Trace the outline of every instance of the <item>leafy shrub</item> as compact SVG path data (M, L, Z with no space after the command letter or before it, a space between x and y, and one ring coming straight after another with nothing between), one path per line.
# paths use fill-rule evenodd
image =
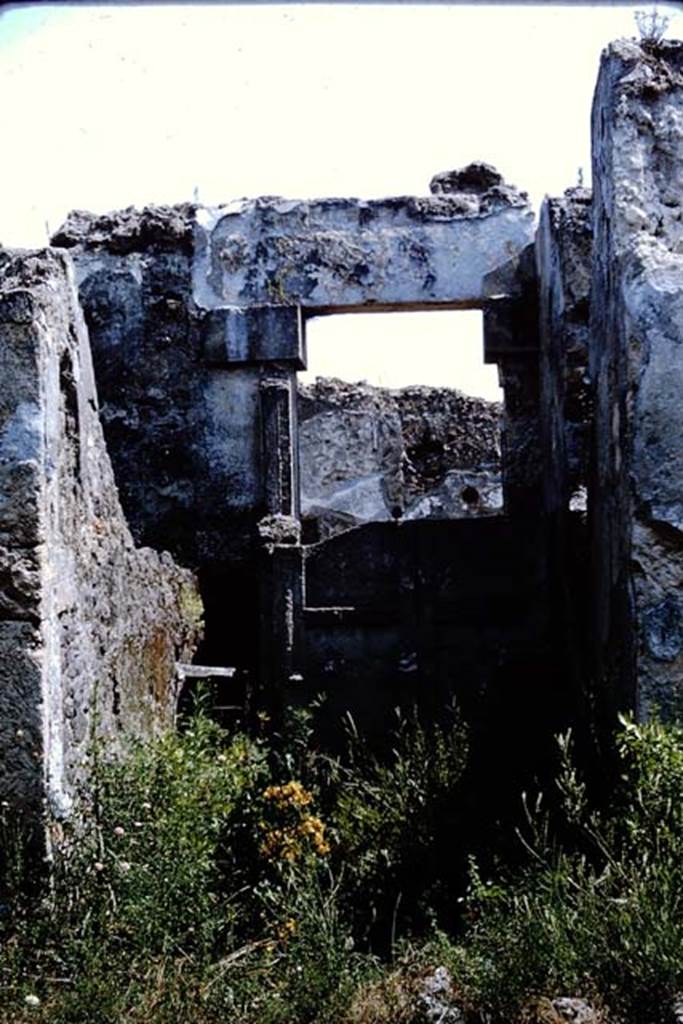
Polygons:
M211 1022L224 1020L265 1022L323 1020L328 1007L336 1004L352 971L351 943L337 909L337 887L327 863L328 840L312 794L296 779L275 776L285 765L263 742L227 734L199 710L180 733L133 746L127 757L112 761L101 748L92 752L91 788L81 796L77 827L61 834L50 889L34 901L20 895L15 857L8 857L13 916L0 920L0 986L3 991L1 1021L49 1021L53 1024L135 1020Z
M642 726L624 720L617 741L624 777L609 814L591 811L586 792L571 762L567 738L561 742L562 765L558 780L564 812L564 835L574 833L573 843L554 841L550 816L542 811L540 800L529 814L529 834L523 838L530 858L526 872L498 882L482 880L473 865L468 903L472 924L467 941L452 952L452 965L475 1003L503 1021L539 996L566 993L587 996L605 1004L617 1019L652 1024L668 1019L673 997L683 986L683 729L654 722Z
M50 889L38 900L26 901L16 892L12 916L6 924L0 965L6 990L18 1008L27 994L40 998L51 1021L86 1021L88 1005L97 1021L118 1020L123 1011L144 1000L144 992L152 990L155 971L165 984L182 961L193 968L219 949L229 948L238 910L234 894L225 891L221 877L221 848L232 817L266 776L265 753L260 746L238 735L228 744L223 732L200 712L181 735L171 735L132 748L127 758L108 762L102 749L93 750L92 790L82 794L77 828L65 829L58 841ZM169 1003L187 986L181 971L166 988ZM22 1019L20 1013L4 1006L9 1020Z

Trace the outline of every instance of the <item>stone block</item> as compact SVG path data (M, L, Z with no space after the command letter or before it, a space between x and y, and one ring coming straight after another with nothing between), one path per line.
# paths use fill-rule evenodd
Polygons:
M212 365L277 362L289 365L294 369L306 369L304 336L300 309L296 307L263 306L246 309L212 310L202 322L202 330L205 360Z

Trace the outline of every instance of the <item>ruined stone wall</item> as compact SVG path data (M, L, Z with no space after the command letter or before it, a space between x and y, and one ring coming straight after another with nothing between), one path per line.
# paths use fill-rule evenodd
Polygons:
M535 248L539 283L540 346L540 410L543 469L544 510L551 515L562 514L571 506L585 509L588 468L588 452L591 415L588 366L591 253L591 192L582 188L571 188L560 198L546 198L541 208Z
M305 536L312 541L364 522L397 519L446 519L502 513L500 465L500 405L444 388L414 387L392 390L319 377L313 384L299 386L299 446L302 514ZM309 521L315 534L305 533Z
M127 519L137 542L169 549L180 562L199 571L207 609L208 634L221 639L200 653L207 662L254 669L260 583L256 567L263 544L278 538L292 544L298 537L297 419L296 374L306 364L304 317L333 309L481 307L492 297L518 293L517 261L533 234L533 216L526 196L507 186L494 174L468 176L450 193L367 201L354 199L288 200L270 197L239 201L214 208L186 206L126 210L101 216L75 212L55 235L53 243L69 250L76 268L80 299L90 334L104 430ZM239 593L238 610L227 607L234 593Z
M39 809L45 797L53 814L67 814L93 735L105 735L113 748L132 735L147 735L174 722L176 695L176 660L190 660L198 638L201 607L192 574L177 567L169 556L135 548L121 510L100 424L88 341L68 256L53 249L35 252L0 251L0 354L3 384L0 405L0 795L13 803Z
M53 240L53 244L68 248L76 267L80 298L89 331L101 405L100 413L126 516L137 542L168 549L184 564L191 566L238 557L249 547L254 510L262 508L261 445L258 433L259 373L255 366L217 367L204 357L204 345L192 299L193 206L170 208L160 207L101 216L74 213Z
M484 306L484 347L485 363L497 363L499 382L504 394L504 413L502 423L502 468L504 503L506 514L521 518L538 517L542 509L543 460L541 447L539 357L538 283L535 261L534 245L529 244L521 253L516 265L514 297L501 296Z
M620 40L603 53L593 109L594 245L591 311L591 374L595 391L595 441L591 502L592 527L593 607L592 635L595 681L608 714L637 701L642 714L658 707L665 715L680 711L683 682L683 227L683 43L665 41L655 46Z
M208 208L186 205L104 215L73 213L44 253L0 252L0 357L6 385L0 405L0 795L66 813L89 740L98 729L112 739L145 734L173 721L176 660L189 660L197 641L200 604L194 578L165 555L134 547L134 541L162 549L200 573L212 640L202 651L204 663L242 667L277 699L303 699L329 684L331 708L393 706L396 693L433 703L457 692L488 731L487 750L496 752L509 721L548 731L594 714L611 733L615 711L633 706L674 715L683 702L683 44L619 42L604 53L593 108L594 196L579 188L544 203L535 242L529 201L484 163L434 177L430 196L300 201L269 197ZM498 364L505 409L446 389L407 388L397 392L328 380L296 389L296 373L306 365L305 318L338 310L476 308L484 311L485 359ZM587 483L589 546L583 514L571 513Z
M274 198L240 201L220 207L160 207L99 216L74 212L52 241L70 250L77 269L80 298L91 335L104 428L127 517L137 541L167 547L184 563L198 568L213 563L245 564L253 554L258 523L265 514L297 514L294 458L283 509L270 484L289 472L271 443L281 426L283 446L296 444L295 375L306 364L301 314L335 308L481 306L492 296L517 294L517 256L532 240L533 218L526 195L506 185L494 170L478 165L435 187L435 195L381 200L325 199L307 202ZM280 381L280 390L289 389L291 417L268 435L269 403L276 394L267 381Z

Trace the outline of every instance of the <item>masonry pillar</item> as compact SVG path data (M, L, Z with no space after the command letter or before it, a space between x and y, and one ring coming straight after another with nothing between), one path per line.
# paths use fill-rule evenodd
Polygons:
M547 515L562 519L570 508L584 510L587 479L588 444L591 420L591 401L588 370L589 346L589 315L592 235L590 190L577 187L566 190L562 197L545 199L541 208L536 241L536 258L539 281L540 375L544 507Z
M260 549L260 682L264 701L277 716L281 712L288 691L299 674L303 600L303 561L301 545L296 389L296 372L286 361L268 361L261 364L262 375L259 387L264 515L258 525ZM269 350L276 347L265 339L263 345Z
M303 563L300 532L297 462L295 376L291 374L284 376L267 376L262 379L260 389L265 514L258 526L261 547L261 649L260 653L261 683L266 701L277 713L298 669L303 600Z
M260 684L265 704L277 714L282 708L287 693L295 685L300 672L301 637L304 591L304 577L303 554L297 531L288 538L281 531L281 525L263 519L260 528L262 546L260 558L261 639L259 652Z
M543 514L546 531L550 614L553 627L553 647L558 656L559 671L555 686L566 691L566 705L579 729L593 720L587 683L585 613L587 605L587 532L585 523L588 447L591 423L591 407L588 374L589 329L588 325L591 266L591 191L577 187L566 190L563 196L543 200L535 244L539 294L540 445L541 449Z
M300 542L300 515L296 388L296 370L305 368L305 344L301 308L297 305L255 305L244 308L226 307L211 310L205 316L202 327L205 358L210 365L236 370L240 366L259 379L254 427L259 439L257 456L261 514L256 526L256 537L259 591L259 627L258 684L262 692L262 701L274 710L281 706L286 687L297 673L303 598L303 563Z

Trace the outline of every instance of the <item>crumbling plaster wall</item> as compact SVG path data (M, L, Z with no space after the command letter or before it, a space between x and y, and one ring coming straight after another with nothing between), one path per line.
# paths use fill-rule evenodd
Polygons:
M500 386L504 393L504 412L502 422L502 473L505 513L518 518L537 518L542 512L543 454L541 440L540 407L538 285L533 244L529 244L519 255L515 272L516 286L513 295L497 297L484 306L484 345L485 363L497 363Z
M576 720L588 724L591 714L589 689L586 684L587 531L585 522L588 478L588 461L591 421L591 385L588 365L592 227L591 191L578 187L567 190L561 198L546 198L541 208L535 246L539 299L539 448L541 455L541 494L552 619L555 624L555 642L561 654Z
M570 506L585 508L588 470L589 433L591 418L590 382L588 367L592 221L591 190L579 187L568 189L562 198L546 198L541 208L535 246L539 285L540 342L539 346L541 444L544 454L543 469L544 511L550 515L563 515Z
M122 514L100 424L88 341L68 256L58 251L18 252L0 251L0 355L4 385L0 398L0 778L0 793L7 801L39 811L45 801L56 816L68 813L93 736L106 734L111 750L132 735L147 735L174 722L176 695L176 660L190 660L200 631L201 605L192 574L176 566L168 555L135 547Z
M212 366L204 358L204 346L192 300L193 206L161 207L101 216L73 212L52 243L69 249L76 268L80 299L88 325L101 404L100 413L126 516L137 542L169 549L181 563L195 568L211 559L218 562L239 556L248 547L254 510L262 501L260 440L257 427L259 416L259 373L253 366Z
M683 700L683 226L683 43L665 40L656 46L621 40L603 52L593 108L594 245L591 314L591 375L595 390L595 444L592 487L593 644L595 681L607 714L637 701L641 714L657 708L664 714L680 713Z

